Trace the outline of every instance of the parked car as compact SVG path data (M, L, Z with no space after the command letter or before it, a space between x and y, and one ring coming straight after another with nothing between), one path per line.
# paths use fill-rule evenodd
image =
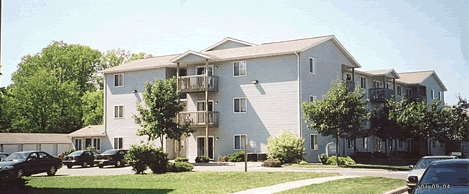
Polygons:
M408 192L408 193L412 193L412 192L417 184L417 182L409 177L416 176L419 180L422 175L426 169L432 162L440 160L454 159L458 159L458 157L456 156L424 156L419 160L415 166L411 165L408 167L412 169L409 173L406 180L406 184Z
M85 150L77 150L79 151L75 151L64 157L63 164L68 167L66 168L71 168L76 165L79 165L83 167L84 168L88 167L89 164L91 167L94 166L94 162L96 154L97 155L99 155L99 153L95 151Z
M99 168L103 168L105 166L109 165L113 165L116 167L125 166L126 162L124 158L124 156L127 152L127 150L123 149L110 149L96 156L95 164L97 164Z
M429 167L425 171L420 180L417 176L408 177L418 183L415 188L413 192L414 194L429 193L444 193L459 194L468 193L469 189L469 159L460 159L456 160L442 160L431 163Z
M0 152L0 161L4 161L2 160L10 155L3 152Z
M43 151L24 151L22 152L15 152L10 155L2 161L0 163L0 173L2 178L19 178L23 176L27 176L40 173L46 172L50 176L54 176L58 170L63 166L61 159L53 156Z

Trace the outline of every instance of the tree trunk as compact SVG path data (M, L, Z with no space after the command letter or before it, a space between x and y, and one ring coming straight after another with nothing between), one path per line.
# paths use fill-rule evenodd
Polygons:
M163 136L160 136L160 148L164 149L163 148Z
M337 135L336 140L336 164L338 167L339 163L338 156L339 158L338 154L339 150L339 145L338 147L339 144L338 143L339 139Z
M386 142L384 142L385 144L385 148L384 150L385 152L386 157L388 153L388 146L387 142L388 144L388 139L387 138L383 140Z
M356 139L355 137L354 140L354 145L353 143L354 149L354 155L358 154L357 153Z

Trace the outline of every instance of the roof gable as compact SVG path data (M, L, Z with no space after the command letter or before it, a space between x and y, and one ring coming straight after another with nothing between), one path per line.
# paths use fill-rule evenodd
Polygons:
M433 77L437 82L443 90L443 91L447 91L447 89L446 87L441 80L434 70L428 70L430 71L425 71L407 72L403 72L398 74L401 76L400 82L401 81L407 84L421 84L427 79L430 77Z
M80 129L73 132L68 135L70 137L89 137L106 136L106 133L104 129L104 125L91 125Z
M396 79L400 79L400 75L393 69L382 69L378 70L368 70L363 72L367 73L372 76L386 76L387 78Z
M176 62L184 63L186 62L190 63L199 62L203 62L209 59L213 59L214 57L207 55L209 54L197 52L189 50L182 54L170 60L171 63L178 63Z
M232 37L228 37L207 48L201 51L202 52L203 52L226 49L244 47L253 46L257 45L252 43L251 43L237 39L231 38Z

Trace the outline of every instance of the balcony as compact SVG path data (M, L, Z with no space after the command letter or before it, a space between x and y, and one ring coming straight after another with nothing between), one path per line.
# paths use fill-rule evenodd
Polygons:
M386 88L371 88L373 89L369 89L369 96L370 102L386 102L386 100L388 100L392 98L394 94L394 90Z
M427 97L424 95L420 95L414 94L416 95L412 95L409 97L409 101L412 102L422 102L426 103L427 101Z
M180 92L190 93L199 92L204 92L208 90L210 92L217 92L218 90L218 76L193 75L191 76L183 76L179 77L178 82L179 80L179 88ZM206 81L208 78L208 87L206 83Z
M353 81L347 80L346 83L347 91L349 92L353 92L355 88L355 82Z
M192 127L205 127L206 125L206 117L208 114L208 121L209 127L218 127L218 120L219 112L214 112L216 111L210 112L200 111L197 111L193 112L180 112L179 115L179 123L181 124L185 122L186 121L190 121Z

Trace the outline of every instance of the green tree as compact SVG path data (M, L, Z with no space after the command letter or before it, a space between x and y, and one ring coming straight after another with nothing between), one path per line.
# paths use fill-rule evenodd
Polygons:
M462 143L462 142L469 141L469 118L467 112L469 108L469 104L465 98L463 98L459 95L457 104L453 106L445 107L442 111L442 117L446 119L444 123L444 127L437 133L436 137L438 141L443 142L458 141ZM461 145L461 151L463 151L463 147Z
M141 136L145 135L148 136L148 141L152 141L159 139L161 144L159 145L163 146L164 137L176 140L180 140L182 136L188 136L195 131L189 128L189 123L179 124L175 119L178 113L182 111L184 108L182 104L178 103L179 95L176 89L176 79L174 78L164 80L156 79L152 82L146 82L143 93L144 103L137 103L138 114L133 115L134 121L142 127L142 128L138 130L137 135Z
M0 87L0 132L9 132L11 127L11 115L12 109L10 105L11 103L11 93L9 88L7 87Z
M339 138L352 138L358 134L362 133L365 124L369 117L369 113L367 109L367 100L363 100L365 93L356 88L354 91L348 92L345 81L339 81L332 84L332 87L322 99L312 102L302 104L303 112L303 116L308 122L309 120L308 128L314 130L324 136L330 136L334 137L336 141L336 145L338 145ZM338 163L338 152L339 154L338 146L336 146L337 165Z
M82 118L84 127L85 126L92 125L98 125L103 124L103 118L104 108L103 110L104 105L103 101L104 97L104 93L102 89L97 91L91 92L87 91L81 99L82 104L83 118Z

